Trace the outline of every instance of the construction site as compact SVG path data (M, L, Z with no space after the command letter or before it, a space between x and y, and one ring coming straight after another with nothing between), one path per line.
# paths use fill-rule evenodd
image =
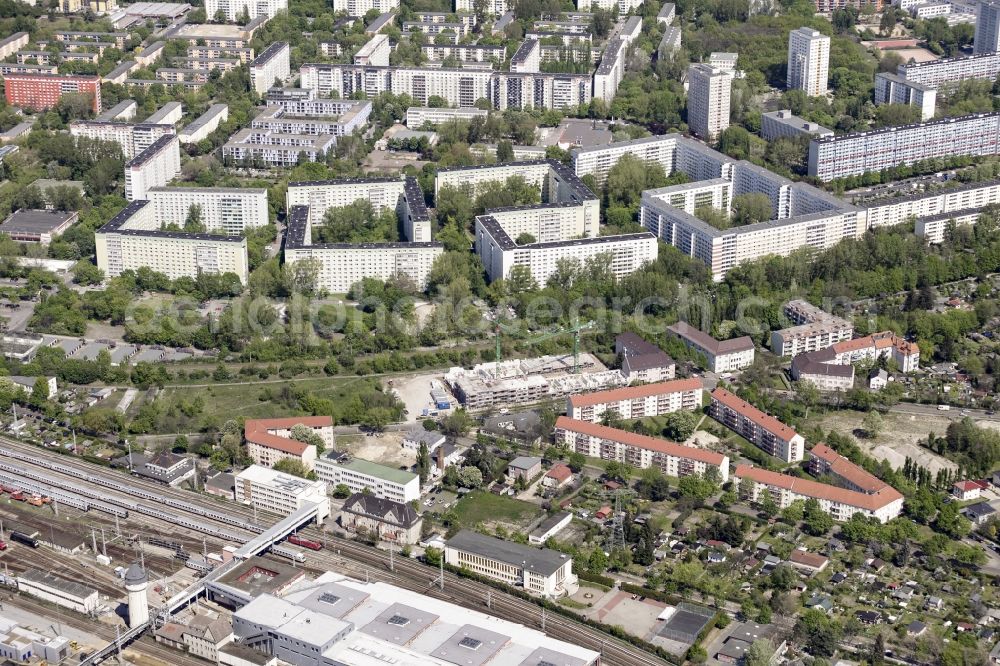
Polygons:
M467 410L474 411L519 405L530 405L561 398L574 393L603 390L625 385L626 381L620 370L610 370L593 355L581 352L577 358L574 354L554 355L479 364L470 369L452 367L443 379L458 400Z

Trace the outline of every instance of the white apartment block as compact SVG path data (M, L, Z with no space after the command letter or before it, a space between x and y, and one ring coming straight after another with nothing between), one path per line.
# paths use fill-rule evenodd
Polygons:
M13 34L0 40L0 59L3 59L18 52L21 49L28 45L30 41L29 33L21 31Z
M642 193L652 199L656 199L693 216L698 209L708 207L723 211L729 211L733 196L733 181L723 178L715 178L707 180L699 180L683 184L647 190Z
M581 266L595 260L610 258L610 270L618 278L631 274L657 258L657 240L651 233L642 233L530 244L518 246L491 215L484 215L476 218L476 249L485 266L490 281L508 278L514 266L525 266L538 284L543 286L564 260L571 260Z
M286 134L266 129L246 128L232 136L223 146L222 154L224 159L234 163L258 164L283 167L296 165L302 160L317 162L323 161L328 153L336 147L336 137L332 135Z
M594 74L593 81L593 97L602 99L607 104L611 103L624 76L628 48L625 40L619 37L608 42L600 62Z
M426 123L436 125L454 120L470 120L477 117L485 118L489 115L488 111L473 107L453 108L409 107L406 114L406 125L412 129L418 129Z
M280 11L288 10L288 0L206 0L205 9L207 17L212 20L220 10L224 14L228 22L236 23L244 13L251 22L258 18L271 19Z
M510 71L516 73L536 73L540 71L541 57L541 50L539 40L530 38L524 40L512 56L510 62Z
M492 62L503 63L507 58L506 46L498 45L424 44L421 48L424 56L430 61L442 61L450 56L454 56L460 61L469 63L476 62L485 63Z
M167 103L148 117L144 122L146 124L162 124L173 125L180 121L183 116L183 105L179 102L173 101Z
M314 260L319 262L318 287L332 293L345 293L356 283L367 277L387 280L394 276L405 276L418 289L426 289L428 276L435 260L444 252L444 246L431 241L430 220L420 187L414 178L403 181L352 181L329 183L329 191L323 192L321 183L295 184L289 185L288 231L285 237L285 262L290 264L297 261ZM312 244L312 223L321 221L327 209L349 205L358 199L368 200L377 211L391 207L402 221L409 243L336 243ZM316 201L317 213L311 213L311 205L296 203L303 201ZM403 183L402 194L394 189L397 182ZM364 192L366 186L372 193Z
M847 391L853 388L855 377L854 366L823 362L822 358L827 356L825 349L815 352L804 353L793 357L791 367L791 376L794 381L811 383L817 390L825 392Z
M729 460L728 456L704 449L686 446L666 440L617 429L590 422L577 420L562 415L556 420L555 442L570 450L590 457L623 462L639 469L654 468L669 476L680 477L695 475L704 476L709 469L714 469L720 482L725 484L729 479Z
M531 108L563 110L576 108L591 101L592 81L591 76L580 74L494 72L490 79L490 99L494 108L499 110Z
M749 493L743 498L757 503L768 495L781 510L796 501L817 500L821 509L837 521L844 522L856 514L874 518L883 523L899 516L902 510L903 496L889 485L879 491L871 494L850 490L794 476L787 475L748 465L736 465L733 475L735 484L739 487L744 480L751 482Z
M207 111L178 132L179 141L184 144L197 143L207 138L218 128L220 124L228 119L228 105L219 103L211 105Z
M875 79L875 86L874 101L875 105L890 104L904 104L918 107L921 112L921 120L929 120L933 118L936 110L936 102L937 88L909 80L897 74L885 73L877 73Z
M620 388L603 391L572 395L567 398L566 413L569 418L580 421L599 422L609 409L623 419L633 419L657 416L683 410L699 410L702 405L703 383L701 379L689 378Z
M722 388L717 388L711 392L712 401L710 409L711 416L767 453L788 463L800 461L804 458L804 438L789 427Z
M127 121L132 120L135 116L137 108L137 103L133 100L124 100L95 117L95 121ZM71 122L71 129L73 124Z
M267 419L247 419L244 425L244 444L247 455L258 465L272 469L280 461L288 459L300 462L310 471L314 469L317 453L316 445L299 441L292 438L292 430L300 425L322 439L325 448L333 449L335 437L332 418L328 416L308 416Z
M364 200L372 206L374 212L378 214L387 209L397 211L401 200L406 194L406 180L398 178L361 178L329 181L293 182L288 184L286 195L286 206L288 211L297 206L308 206L311 223L320 225L327 211L333 208L342 208L350 205L359 200Z
M335 12L346 12L348 16L355 17L363 17L373 9L382 14L399 9L400 4L399 0L332 0L332 10Z
M175 279L182 277L196 278L198 274L235 274L245 285L249 274L246 237L170 232L160 230L161 225L155 211L155 206L147 200L138 200L131 203L95 233L95 249L97 264L107 277L116 277L125 271L146 267Z
M606 145L572 150L573 166L577 176L593 175L599 186L604 183L611 168L626 154L631 155L640 161L658 163L668 175L679 170L685 172L693 181L728 177L734 160L696 141L678 134L669 134L613 143Z
M179 142L176 135L163 135L142 152L125 164L125 196L128 201L147 198L148 188L167 185L180 171L180 161Z
M310 503L318 504L316 519L317 524L321 524L326 517L330 515L330 505L327 493L327 484L322 481L310 481L255 464L235 476L235 496L237 501L254 507L259 510L280 515L292 514Z
M510 0L489 0L486 10L487 14L498 17L513 9L513 2ZM456 13L461 12L467 12L471 13L475 11L475 4L474 0L454 0L454 10Z
M676 16L675 3L663 3L660 10L657 15L656 19L658 23L660 23L665 27L671 26Z
M976 4L976 19L973 52L974 54L993 53L1000 51L1000 2L996 0L982 0Z
M487 183L503 182L514 176L522 177L526 182L540 188L542 202L554 204L558 203L581 204L599 199L567 166L554 160L513 162L492 165L448 168L439 170L436 175L435 184L435 198L443 186L450 186L464 189L474 197L479 187Z
M237 59L242 63L248 63L253 60L255 56L254 49L249 47L224 47L214 46L192 45L187 48L187 54L188 58L197 59L210 59L233 58Z
M996 155L1000 149L1000 142L996 138L1000 132L1000 113L993 112L946 118L927 122L812 140L810 144L808 174L825 181L872 172L878 172L888 168L908 165L925 160L963 155L976 156Z
M371 102L348 100L296 100L278 101L268 105L251 123L251 128L268 130L282 134L346 136L366 125L372 108Z
M854 330L853 326L849 321L831 314L803 300L795 299L786 303L783 308L784 315L790 319L794 326L771 332L771 351L778 356L791 357L829 347L837 343L852 339Z
M1000 179L986 182L968 184L926 193L871 202L867 206L866 215L867 227L872 229L880 227L900 224L914 217L919 221L924 218L934 218L948 214L963 215L970 212L977 212L987 206L1000 203Z
M923 19L930 19L936 17L951 15L953 7L950 2L924 2L910 7L910 13L914 18Z
M672 54L679 50L682 44L682 31L680 27L673 26L669 26L664 29L663 35L657 49L657 59L664 60L672 56Z
M688 70L688 98L687 102L688 118L688 125L692 132L707 141L716 139L719 134L730 125L730 103L733 74L725 70L717 69L705 64L692 64Z
M162 225L174 224L183 226L193 206L198 206L202 223L209 232L230 235L240 235L251 229L266 226L269 222L269 212L267 190L263 188L238 188L216 187L199 188L183 187L153 187L148 189L147 196L153 207L157 218Z
M987 79L993 82L1000 73L1000 53L990 52L967 56L948 58L920 63L915 62L900 64L897 68L896 74L908 82L935 87L948 83L956 83L971 79Z
M127 160L131 160L145 150L161 137L174 134L174 127L170 124L154 124L144 123L136 124L124 122L91 120L78 120L70 123L70 134L75 137L85 137L98 140L115 142L121 147L123 157Z
M273 42L249 64L249 68L252 86L258 95L264 95L274 84L275 80L284 81L290 76L290 48L287 42ZM284 3L288 0L277 0Z
M828 362L842 364L852 364L863 361L868 362L874 362L881 358L892 359L903 373L913 372L919 369L920 350L917 344L910 342L890 331L886 331L834 344L831 348L832 354Z
M802 27L789 33L787 68L787 88L803 90L808 96L818 96L827 94L830 46L830 38L811 28Z
M668 327L668 332L680 340L689 348L705 357L706 361L705 368L715 373L721 373L737 371L752 365L755 354L754 342L747 336L720 341L684 321L680 321Z
M930 244L938 244L945 241L948 230L951 225L960 226L969 226L977 223L983 211L977 209L970 209L954 213L947 213L919 218L915 222L914 234L925 238L926 242Z
M412 95L421 105L426 105L430 96L439 96L446 100L451 107L472 107L480 99L489 99L490 83L493 72L464 69L434 69L399 67L367 67L343 64L305 64L300 69L301 87L315 91L317 97L330 97L332 93L339 98L349 98L357 92L363 91L369 99L383 92Z
M834 136L834 131L796 116L789 110L777 110L779 111L766 112L762 114L761 137L769 141L784 137L796 138L801 137L817 137Z
M355 53L353 60L355 65L374 66L388 66L391 49L388 35L379 33L375 35Z
M590 12L595 7L606 10L611 10L617 8L620 16L624 16L633 10L639 8L642 4L641 0L577 0L576 5L578 12Z
M317 478L326 483L331 492L339 485L346 485L352 493L368 492L377 497L401 503L407 503L420 497L419 475L355 458L351 459L332 451L317 459L315 467Z

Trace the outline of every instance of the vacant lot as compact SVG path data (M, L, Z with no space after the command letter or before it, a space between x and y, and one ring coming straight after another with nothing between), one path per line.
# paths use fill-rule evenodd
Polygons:
M498 496L487 492L477 491L467 495L456 504L454 511L458 519L464 526L471 527L480 523L488 524L495 523L503 523L522 528L526 527L541 510L537 505L504 496Z
M856 437L859 445L876 459L888 461L893 468L901 468L908 457L935 474L942 468L955 469L957 465L919 445L919 440L926 439L928 434L933 432L940 436L944 434L950 421L945 417L888 413L883 416L884 426L883 433L874 441L863 437ZM850 435L860 426L864 416L862 412L840 411L827 414L822 421L822 429Z
M359 458L392 467L403 466L411 467L416 461L416 452L402 448L403 432L387 432L371 436L351 436L351 441L344 437L338 437L336 443L337 451L346 451Z

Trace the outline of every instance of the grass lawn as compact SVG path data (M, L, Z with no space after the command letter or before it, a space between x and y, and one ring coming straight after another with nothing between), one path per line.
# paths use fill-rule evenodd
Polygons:
M471 527L477 524L497 521L525 526L542 510L533 504L505 496L498 496L488 492L477 491L469 494L457 503L453 510L461 524L467 527Z
M291 384L277 383L253 385L220 385L208 387L184 387L166 388L157 399L164 412L163 419L175 421L172 432L195 432L206 422L223 423L228 420L241 417L248 418L266 418L305 415L303 411L282 398L283 389L287 386L292 386L297 390L306 390L320 397L335 400L347 398L353 394L356 386L365 380L361 378L321 378L306 380ZM200 413L189 417L185 415L178 409L170 414L170 408L184 402L190 403L199 395L203 400L203 407Z

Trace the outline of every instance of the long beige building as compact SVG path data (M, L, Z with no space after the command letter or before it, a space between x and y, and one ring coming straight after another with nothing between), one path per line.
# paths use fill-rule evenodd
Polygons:
M196 278L200 273L215 274L233 273L245 285L248 278L247 238L221 235L160 231L161 224L155 212L155 206L146 199L132 202L106 224L95 232L95 247L97 264L107 277L115 277L126 271L146 267L175 279L182 277Z
M743 437L767 453L789 463L803 460L805 439L790 427L746 402L723 388L717 388L711 392L712 401L710 411L713 418Z
M639 469L656 468L667 476L680 477L696 474L704 476L707 470L714 469L720 482L725 483L729 478L729 458L725 455L704 449L686 446L670 441L638 434L597 424L561 416L556 420L556 442L572 450L590 457L627 463Z
M566 414L573 419L591 422L599 422L607 411L612 411L624 419L635 419L661 415L683 410L694 410L702 407L703 381L696 378L675 380L568 396Z

